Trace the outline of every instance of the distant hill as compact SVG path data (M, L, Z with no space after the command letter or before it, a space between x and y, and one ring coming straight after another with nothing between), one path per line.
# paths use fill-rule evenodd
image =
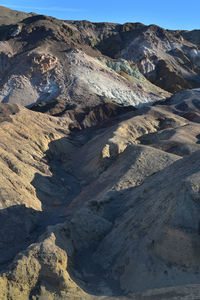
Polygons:
M6 7L2 6L0 6L0 25L6 25L15 24L20 21L31 16L35 15L35 13L27 13L14 10L12 10Z

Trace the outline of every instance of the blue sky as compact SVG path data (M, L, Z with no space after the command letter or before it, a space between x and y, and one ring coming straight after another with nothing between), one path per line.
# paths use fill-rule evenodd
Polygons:
M156 24L162 27L170 29L200 29L200 0L183 1L175 0L136 0L109 0L94 1L84 0L65 1L63 0L16 0L0 1L0 5L6 6L13 9L29 12L33 11L40 14L44 14L53 16L57 18L69 20L69 19L78 20L88 20L96 22L104 21L105 22L115 22L119 23L132 22L140 22L146 24Z

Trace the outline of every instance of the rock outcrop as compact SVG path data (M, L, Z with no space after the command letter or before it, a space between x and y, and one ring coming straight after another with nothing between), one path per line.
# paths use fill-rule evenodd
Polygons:
M23 18L19 16L19 20L15 18L15 11L7 10L13 17L14 23L0 27L0 36L1 44L0 50L3 63L1 69L5 71L3 81L0 86L0 101L23 104L27 106L34 103L59 97L68 102L78 105L84 104L82 98L86 98L90 105L95 105L98 101L100 96L104 96L119 104L139 106L169 97L171 93L190 88L198 88L200 84L199 73L199 48L197 40L198 32L174 31L165 30L155 25L146 26L139 23L114 24L110 23L93 23L86 21L61 21L53 18L40 15L25 14ZM9 56L5 47L10 48ZM32 95L27 101L28 94ZM2 14L7 9L3 8Z

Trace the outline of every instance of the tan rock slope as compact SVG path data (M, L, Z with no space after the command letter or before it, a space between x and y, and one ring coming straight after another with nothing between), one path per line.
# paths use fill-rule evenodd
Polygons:
M0 216L1 228L0 232L1 274L0 280L1 294L0 299L122 299L154 299L159 296L163 299L176 299L180 294L183 300L194 294L194 300L200 296L199 281L199 165L200 150L199 137L199 90L181 92L163 104L127 112L103 106L104 118L96 120L96 125L90 114L85 113L85 128L76 113L65 113L59 117L28 110L14 104L1 104L0 125L1 136L0 151L0 174L1 207ZM194 119L188 119L186 113L195 115ZM166 147L167 141L175 146Z

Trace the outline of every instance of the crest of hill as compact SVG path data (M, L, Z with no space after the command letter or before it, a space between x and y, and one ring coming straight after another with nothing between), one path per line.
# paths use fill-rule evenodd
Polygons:
M13 10L3 6L0 6L0 25L6 25L15 24L21 21L26 18L36 15L35 13L27 13L15 10Z

